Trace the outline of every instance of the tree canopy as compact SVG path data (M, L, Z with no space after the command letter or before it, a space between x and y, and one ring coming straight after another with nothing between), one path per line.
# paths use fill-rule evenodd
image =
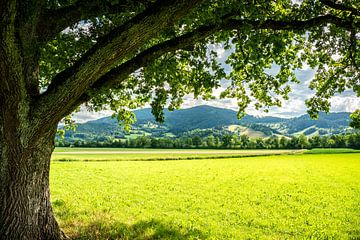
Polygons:
M239 113L243 112L252 100L258 108L281 105L281 99L287 99L291 89L288 82L299 82L293 71L307 64L316 70L316 74L309 87L317 91L315 95L306 102L310 112L314 117L318 111L329 111L330 104L328 100L335 94L351 89L360 97L359 69L360 63L359 41L360 17L360 2L354 1L311 0L299 1L284 0L278 1L175 1L95 1L49 1L44 11L38 29L42 41L39 84L44 92L38 103L51 102L48 108L56 108L64 114L69 114L75 105L86 102L89 109L96 110L109 108L117 112L121 120L131 119L131 114L126 111L130 108L137 108L150 100L156 119L162 120L162 109L170 98L169 109L180 107L183 96L193 92L195 97L211 98L212 89L218 87L222 78L231 81L221 97L238 98ZM231 67L231 71L224 71L224 65L217 56L216 47L221 47L230 51L226 64ZM270 75L265 71L275 64L281 66L276 75Z

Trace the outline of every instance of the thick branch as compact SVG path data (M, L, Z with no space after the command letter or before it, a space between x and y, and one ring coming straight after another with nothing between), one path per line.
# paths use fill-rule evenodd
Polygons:
M150 64L156 59L160 57L164 54L169 52L173 52L182 49L187 50L191 49L196 42L203 40L218 30L219 30L220 25L209 25L198 28L197 30L169 40L149 48L140 53L130 60L111 70L97 80L78 100L74 105L74 108L90 100L92 96L96 94L103 89L107 90L113 87L121 84L123 80L127 79L131 73L142 67L145 67ZM71 114L70 110L67 114Z
M147 4L151 1L147 0L139 0L135 1L123 0L116 4L112 4L109 2L94 0L78 0L75 4L70 6L64 7L57 9L44 9L40 18L37 28L38 35L41 42L45 42L52 38L57 34L68 27L73 25L83 20L90 19L90 18L104 15L109 14L118 14L129 11L137 5L142 4Z
M90 99L89 95L92 95L102 89L108 89L120 83L128 77L132 73L138 69L146 66L159 57L166 53L175 51L181 49L187 49L196 43L204 40L212 34L221 30L241 30L244 26L248 26L255 30L258 29L285 30L305 30L309 29L330 23L338 25L347 29L352 30L351 26L351 22L348 22L333 16L328 15L318 17L304 21L283 21L269 20L265 21L243 20L226 19L221 23L217 25L213 25L203 26L194 31L154 46L142 52L132 59L117 67L111 70L100 78L91 88L90 93L86 93L81 100Z
M123 25L115 29L107 35L99 39L97 43L86 53L71 67L58 74L53 80L48 89L35 103L38 109L35 112L35 117L40 118L47 122L59 121L74 103L94 82L111 69L113 65L136 51L152 38L156 37L163 31L189 12L193 8L202 0L193 0L189 1L181 0L158 0L156 3Z
M348 6L344 4L336 3L335 1L331 0L320 0L320 2L329 7L336 10L344 11L348 11L354 14L355 15L360 16L360 10L357 9L351 6Z
M146 66L159 57L166 53L171 52L182 49L188 50L195 43L205 39L217 30L219 30L219 26L213 25L205 26L200 28L195 31L173 39L166 41L162 43L149 48L130 60L122 64L118 67L114 68L97 80L92 86L90 91L95 93L97 91L101 89L106 89L110 88L114 85L119 83L119 81L127 78L130 74L134 72L138 69Z

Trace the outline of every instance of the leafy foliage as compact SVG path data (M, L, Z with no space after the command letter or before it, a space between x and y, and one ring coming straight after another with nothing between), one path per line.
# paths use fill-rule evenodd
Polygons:
M350 126L356 129L360 129L360 110L356 110L355 112L350 115L350 118L352 119L352 123L351 121Z
M218 1L205 1L176 22L154 36L135 51L128 53L125 57L112 62L108 67L109 71L143 55L150 58L147 62L134 66L134 70L109 86L103 86L87 93L90 97L87 102L89 109L98 111L107 108L114 110L119 119L124 121L127 127L133 117L128 111L151 101L152 111L158 121L164 121L163 109L167 106L171 110L180 107L183 98L186 94L193 93L195 98L201 97L205 99L213 98L212 91L225 80L227 88L220 96L224 98L234 98L238 99L239 113L240 118L250 103L254 103L257 108L267 110L269 106L281 106L291 90L289 83L298 81L293 71L307 64L318 72L309 87L316 91L315 95L306 102L311 116L316 117L319 111L329 111L330 107L329 99L335 94L351 89L360 97L359 72L360 61L359 38L360 19L359 12L360 4L356 1L344 1L340 3L322 0L293 1L289 0L271 1ZM85 18L63 30L44 46L41 52L41 64L40 68L41 86L45 89L58 74L75 64L98 44L98 40L108 36L146 10L154 1L123 1L128 8L123 11L106 13L102 15L91 15L83 13ZM58 9L82 3L69 1L48 1L48 7ZM98 1L91 4L100 8L117 7L122 1ZM214 49L220 46L230 52L224 64ZM280 67L276 74L269 74L267 70L276 65Z

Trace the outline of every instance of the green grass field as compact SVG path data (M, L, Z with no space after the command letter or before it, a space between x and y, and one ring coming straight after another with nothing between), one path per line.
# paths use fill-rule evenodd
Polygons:
M68 235L76 239L360 239L360 154L349 153L347 154L304 154L222 159L162 161L53 161L51 168L51 189L54 211L61 226Z
M310 154L331 154L348 153L360 153L360 150L345 148L326 149L324 148L316 148L308 151L306 151L303 153Z

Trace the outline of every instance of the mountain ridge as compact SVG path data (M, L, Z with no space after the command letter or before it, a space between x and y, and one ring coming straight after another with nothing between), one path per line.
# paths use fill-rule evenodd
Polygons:
M150 108L142 109L133 111L138 121L133 125L130 133L125 132L116 120L110 117L106 117L80 124L75 132L69 131L64 136L68 138L87 139L97 137L108 137L120 139L125 139L129 137L143 135L157 137L179 137L190 134L205 134L230 133L245 134L248 132L257 132L257 136L261 135L265 137L276 136L289 136L303 134L307 136L318 135L327 135L347 133L352 131L348 126L350 121L349 117L350 113L344 112L328 113L330 114L319 113L319 120L313 120L306 114L291 119L269 116L261 117L257 117L250 115L246 115L241 119L237 119L237 112L233 110L209 106L207 104L190 108L177 110L171 112L167 109L164 110L165 118L165 122L161 124L156 122L154 117L152 116Z

